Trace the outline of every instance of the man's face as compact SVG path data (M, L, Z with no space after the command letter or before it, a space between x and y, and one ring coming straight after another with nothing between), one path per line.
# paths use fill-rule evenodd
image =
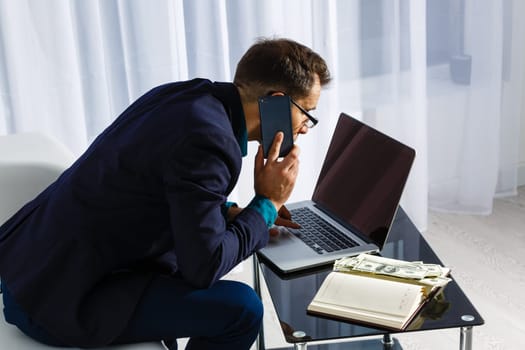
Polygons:
M293 101L296 103L306 111L309 112L316 109L319 98L320 98L321 88L319 77L315 74L315 80L309 95L304 98L300 98ZM306 134L308 131L307 123L309 122L308 116L299 108L293 104L291 105L292 125L293 134L295 141L300 134Z

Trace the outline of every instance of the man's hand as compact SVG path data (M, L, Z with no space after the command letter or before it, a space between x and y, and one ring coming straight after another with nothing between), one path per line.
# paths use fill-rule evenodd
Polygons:
M292 220L291 214L290 213L287 208L283 205L280 209L278 213L278 216L275 222L275 225L280 226L297 229L301 228L301 226ZM269 229L270 236L275 236L279 235L279 229L276 227Z
M297 229L301 228L301 226L292 220L291 215L287 208L283 205L278 213L278 217L276 218L275 225L285 227ZM236 206L233 206L228 209L227 218L229 222L233 221L238 214L244 209ZM275 227L269 229L270 236L275 236L279 235L279 228Z
M284 136L282 132L278 132L270 149L265 163L261 146L260 145L255 159L254 184L256 194L264 196L270 200L274 205L277 211L279 212L284 203L287 201L294 187L298 172L299 166L299 155L300 151L298 146L294 145L288 155L279 161L279 152Z

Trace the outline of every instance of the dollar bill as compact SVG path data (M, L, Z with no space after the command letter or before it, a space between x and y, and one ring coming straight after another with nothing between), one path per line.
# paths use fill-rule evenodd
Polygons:
M415 279L419 279L424 278L426 274L426 270L420 265L412 264L402 264L382 263L365 259L354 267L354 270L371 273L388 275L397 277Z
M425 278L426 277L436 277L445 275L445 271L447 271L439 265L435 264L423 264L422 266L425 268L426 272Z
M334 270L343 272L358 271L366 273L387 275L399 278L412 279L417 280L428 279L427 285L434 283L440 284L446 281L438 279L433 280L432 278L445 277L450 270L439 265L435 264L425 264L420 261L411 262L400 260L381 257L368 254L361 254L357 256L339 259L334 264Z
M347 257L336 260L334 264L334 268L339 269L353 269L353 268L359 261L359 260L357 256L353 257Z
M451 281L451 279L447 277L434 277L430 278L424 278L420 280L419 279L419 283L434 287L443 287Z

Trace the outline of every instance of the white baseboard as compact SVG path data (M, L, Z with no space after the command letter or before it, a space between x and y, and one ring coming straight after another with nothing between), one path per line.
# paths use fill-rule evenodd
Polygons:
M518 186L525 186L525 163L522 163L518 165Z

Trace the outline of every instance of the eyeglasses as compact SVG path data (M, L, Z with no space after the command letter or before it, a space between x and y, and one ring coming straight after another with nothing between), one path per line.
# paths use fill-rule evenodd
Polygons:
M290 97L290 100L308 119L305 123L304 125L308 128L312 128L317 125L318 121L318 119L314 117L307 111L292 99Z

